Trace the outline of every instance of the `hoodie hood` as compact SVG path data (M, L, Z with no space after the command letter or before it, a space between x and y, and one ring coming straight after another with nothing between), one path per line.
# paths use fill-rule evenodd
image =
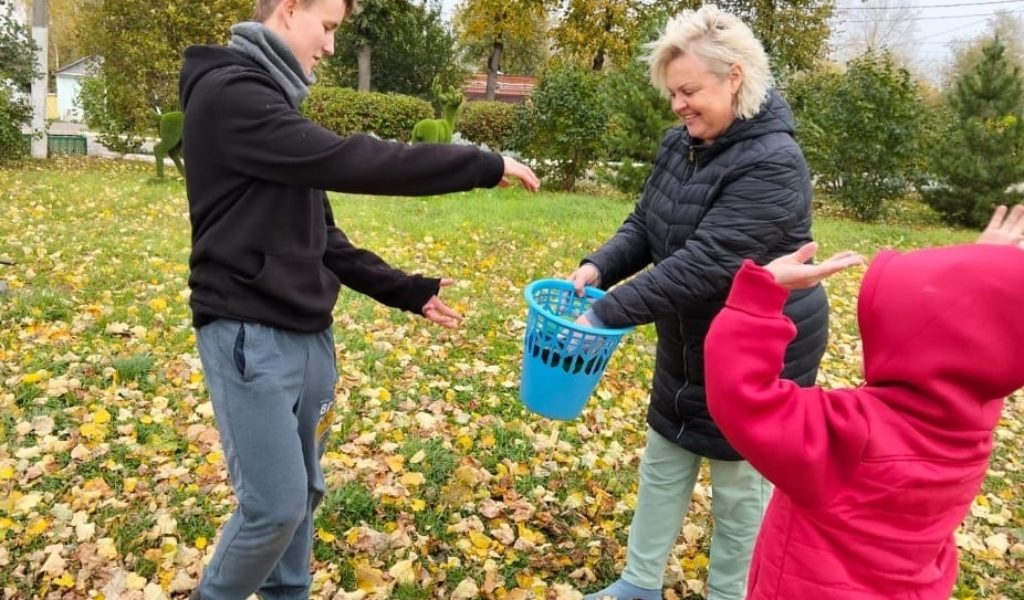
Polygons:
M186 49L179 81L179 100L183 110L187 110L188 102L197 83L208 73L221 68L233 66L261 73L265 77L269 76L256 62L236 51L222 46L192 46Z
M904 252L884 251L873 260L864 278L858 301L858 319L863 342L865 381L874 390L903 390L879 395L893 410L943 428L957 422L957 429L988 429L998 420L1001 399L1024 385L1024 352L1019 351L1024 337L1024 317L1019 313L1024 295L1024 250L1013 246L974 244Z

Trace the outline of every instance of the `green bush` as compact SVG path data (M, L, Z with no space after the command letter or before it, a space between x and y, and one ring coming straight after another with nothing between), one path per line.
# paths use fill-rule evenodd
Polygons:
M416 123L423 119L432 118L434 113L430 103L422 99L396 94L386 94L371 92L358 92L349 88L318 86L311 88L310 95L303 105L303 110L310 119L342 136L358 133L372 133L384 139L394 139L408 141Z
M130 112L119 106L119 102L110 94L102 75L97 75L83 80L78 100L88 126L92 130L97 132L99 142L111 151L125 153L135 153L140 152L143 140L131 118L124 116Z
M0 165L17 162L26 156L26 144L21 132L22 126L30 123L32 114L28 99L15 97L15 90L28 94L32 80L36 76L35 60L36 46L32 39L31 30L14 18L13 13L0 3Z
M920 139L923 101L911 75L887 54L868 53L850 62L846 73L820 72L792 78L788 83L787 94L797 114L799 138L819 185L835 196L846 209L859 219L872 222L881 217L888 202L907 194L916 178L914 170L919 163L917 156Z
M585 176L588 169L604 150L604 135L608 118L608 112L601 90L599 77L590 70L571 65L550 67L533 95L531 104L516 110L516 125L512 138L512 145L525 156L539 160L537 171L543 177L551 176L555 189L574 190L577 180Z
M466 103L463 107L456 125L456 130L461 133L463 138L477 144L486 144L491 150L499 150L507 147L510 135L515 125L515 105L503 102L477 101Z
M0 82L0 165L16 163L25 157L25 143L21 131L22 126L28 124L31 118L31 106L26 102L13 99L8 89Z

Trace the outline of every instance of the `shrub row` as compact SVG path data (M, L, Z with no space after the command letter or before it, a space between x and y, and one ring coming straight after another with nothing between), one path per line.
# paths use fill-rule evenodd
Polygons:
M303 107L305 114L314 121L340 135L350 135L356 133L372 133L381 138L409 141L414 126L420 120L433 117L433 109L427 101L414 97L397 94L369 92L361 92L348 88L318 86L313 88Z
M493 150L509 149L510 145L510 135L515 125L515 116L516 106L508 103L487 101L475 101L464 104L456 123L455 130L461 133L463 138L479 145L485 145Z

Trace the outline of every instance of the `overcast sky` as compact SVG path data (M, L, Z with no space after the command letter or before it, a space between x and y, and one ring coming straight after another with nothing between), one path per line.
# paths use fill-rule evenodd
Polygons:
M972 39L989 29L989 24L997 12L1006 12L1018 17L1024 17L1024 0L889 0L890 4L917 8L911 14L914 32L903 50L912 50L922 67L939 68L951 58L951 47ZM881 4L884 0L843 0L841 6L853 6L852 10L841 12L839 21L862 19L871 13L871 7Z

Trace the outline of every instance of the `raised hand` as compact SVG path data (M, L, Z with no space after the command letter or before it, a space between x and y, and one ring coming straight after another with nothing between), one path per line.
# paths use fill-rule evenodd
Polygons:
M774 277L777 283L789 289L800 289L812 287L828 277L849 267L866 263L864 257L853 251L840 252L823 262L815 264L805 264L816 255L819 245L815 242L811 242L801 247L795 252L778 258L764 266Z
M1007 207L1003 205L997 207L988 225L978 238L976 243L983 244L1010 245L1017 245L1024 248L1024 205L1017 204L1008 212Z

